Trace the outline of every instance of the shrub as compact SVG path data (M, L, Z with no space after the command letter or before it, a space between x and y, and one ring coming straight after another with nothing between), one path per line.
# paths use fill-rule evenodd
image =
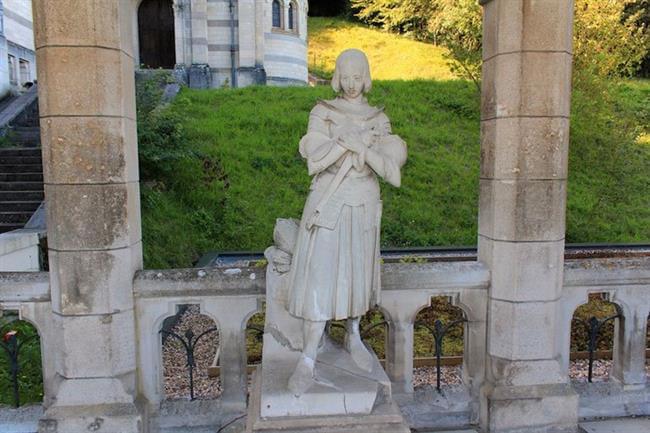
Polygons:
M192 156L183 139L182 118L178 113L171 112L162 100L165 85L174 81L170 73L166 71L155 71L138 78L136 89L136 101L138 125L138 145L140 169L140 177L143 182L159 181L169 177L173 173L175 162Z

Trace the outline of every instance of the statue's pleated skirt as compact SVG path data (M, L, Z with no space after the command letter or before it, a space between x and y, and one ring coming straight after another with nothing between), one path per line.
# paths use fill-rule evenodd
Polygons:
M304 215L301 223L295 249L289 281L289 312L298 317L313 321L336 320L364 315L378 301L379 285L379 223L381 215L381 202L371 205L343 206L336 225L333 230L322 227L314 226L310 231L306 228Z

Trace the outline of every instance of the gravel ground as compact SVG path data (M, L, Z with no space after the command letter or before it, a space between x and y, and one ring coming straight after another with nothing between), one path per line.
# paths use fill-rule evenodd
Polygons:
M168 337L163 347L163 363L165 394L167 399L189 399L190 393L186 351L183 346L176 338ZM213 362L218 342L218 331L206 335L200 339L195 348L194 391L195 399L210 399L217 398L221 392L220 379L207 377L207 369ZM192 304L186 311L172 330L172 332L184 337L185 332L191 327L195 337L209 329L215 327L214 321L205 315L200 315L198 306Z
M609 375L612 365L612 360L595 360L593 366L592 381L609 381ZM571 362L569 375L572 381L588 381L588 360L577 360ZM650 376L650 362L646 361L646 375Z
M413 386L416 388L425 385L429 385L436 386L436 367L420 367L413 370ZM462 383L461 374L461 366L441 366L441 385L458 385Z

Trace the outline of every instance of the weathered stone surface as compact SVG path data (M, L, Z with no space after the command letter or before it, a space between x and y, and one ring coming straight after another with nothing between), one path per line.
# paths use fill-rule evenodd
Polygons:
M120 51L109 49L77 46L71 47L48 46L37 50L37 62L48 67L39 69L39 108L41 117L58 116L114 116L135 119L135 83L133 71L133 59Z
M37 57L39 72L39 113L43 122L43 152L46 182L48 243L51 252L50 281L52 289L51 326L46 329L44 380L48 407L38 432L75 433L91 431L133 433L143 433L145 421L136 405L136 346L132 288L132 277L142 263L140 239L140 213L135 122L135 97L132 23L135 3L130 0L102 1L34 0Z
M551 359L555 357L556 310L554 302L529 302L521 303L490 300L488 317L490 317L489 326L490 343L488 349L489 355L509 360L522 360Z
M646 367L646 353L647 329L649 312L648 306L635 297L632 304L627 303L622 310L622 317L617 320L615 328L614 361L611 376L626 388L644 388L647 380Z
M537 432L559 432L574 433L576 428L576 416L578 404L578 397L568 384L564 385L542 385L526 387L498 387L491 390L488 397L490 418L489 423L490 431L502 433Z
M144 421L137 408L134 404L123 404L93 405L49 408L44 418L39 421L38 433L99 432L114 433L144 433Z
M46 46L93 46L119 49L132 56L133 52L132 36L133 26L133 13L135 13L135 3L131 0L117 0L113 1L97 0L85 0L81 2L74 0L60 0L56 1L44 1L34 2L33 8L34 18L34 28L36 35L36 49Z
M44 157L49 162L43 166L46 183L76 184L81 183L108 183L133 182L139 180L138 171L137 136L135 120L124 118L92 117L50 117L41 121L41 135L43 143Z
M479 235L480 259L490 264L493 270L493 275L491 285L491 298L521 302L532 301L550 301L560 299L562 288L564 252L564 244L563 240L550 242L522 242L496 241Z
M481 120L519 116L547 116L570 117L571 72L572 56L567 53L527 52L513 52L494 57L484 62L483 66ZM547 86L549 82L558 83L557 86Z
M515 361L492 357L490 363L490 371L488 375L496 386L525 386L550 385L568 382L568 377L561 364L557 359L537 360Z
M133 371L135 366L135 348L130 340L124 337L135 333L135 326L133 309L108 315L82 316L59 316L55 325L59 332L59 343L57 349L58 361L55 365L57 373L68 379L103 378L117 377ZM127 393L133 391L129 389Z
M141 241L139 183L134 183L99 185L79 185L72 187L65 185L45 185L45 193L47 200L49 247L56 250L93 250L125 248Z
M260 399L262 383L259 367L253 379L253 389L246 427L246 433L279 433L284 432L307 433L315 432L324 433L352 433L356 432L391 433L408 433L410 430L404 421L399 409L395 403L387 403L379 404L371 415L362 416L354 415L270 418L266 419L260 416L262 403Z
M638 419L632 418L630 419L611 420L599 421L593 421L580 423L580 426L584 433L637 433L650 431L650 419Z
M565 0L545 0L541 1L531 0L516 1L506 0L494 0L484 3L483 34L483 58L488 59L499 54L520 51L572 51L573 9L565 7Z
M543 179L561 180L567 178L569 134L569 120L565 118L504 118L488 120L481 123L482 144L481 149L481 178L509 179L526 179L530 180Z
M66 315L77 314L108 314L133 309L133 280L131 276L138 269L142 269L142 257L141 244L137 243L132 246L115 250L99 251L68 252L51 250L49 255L51 279L52 307L55 312Z
M293 357L287 357L281 362L267 363L262 367L261 410L261 418L339 415L369 415L373 411L376 401L381 398L382 393L390 394L390 382L376 358L373 371L365 374L356 367L349 355L343 349L332 346L331 350L322 353L317 360L315 375L332 382L334 386L327 386L317 383L300 396L294 396L287 388L288 381L300 356L300 352L294 352ZM270 337L265 339L265 352L275 347L276 353L281 347ZM381 387L387 387L388 391L383 391Z
M484 179L480 181L479 216L479 234L493 240L512 241L558 241L564 239L565 221L566 181L560 180L555 181L549 180L492 180Z
M618 418L619 417L636 417L650 413L650 387L639 388L635 389L627 389L619 383L615 381L597 382L592 383L584 382L573 382L572 385L575 391L579 394L580 400L579 415L581 419ZM647 432L644 430L639 430L634 433L641 432Z

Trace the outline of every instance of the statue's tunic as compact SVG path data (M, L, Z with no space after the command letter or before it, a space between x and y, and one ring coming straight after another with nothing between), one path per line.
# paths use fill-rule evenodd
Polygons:
M309 173L314 176L299 228L289 279L288 310L294 316L313 321L335 320L363 315L378 302L380 286L379 257L379 239L382 205L377 175L396 186L400 186L400 169L406 159L406 144L397 136L392 134L389 120L382 110L370 106L365 102L357 105L338 98L331 101L320 101L311 112L308 131L300 143L300 153L307 161ZM361 167L358 160L348 171L353 154L335 141L341 131L351 124L369 132L376 138L366 145L380 156L381 164L373 169L367 163ZM336 178L342 166L345 176ZM317 218L312 217L317 206L320 211Z

